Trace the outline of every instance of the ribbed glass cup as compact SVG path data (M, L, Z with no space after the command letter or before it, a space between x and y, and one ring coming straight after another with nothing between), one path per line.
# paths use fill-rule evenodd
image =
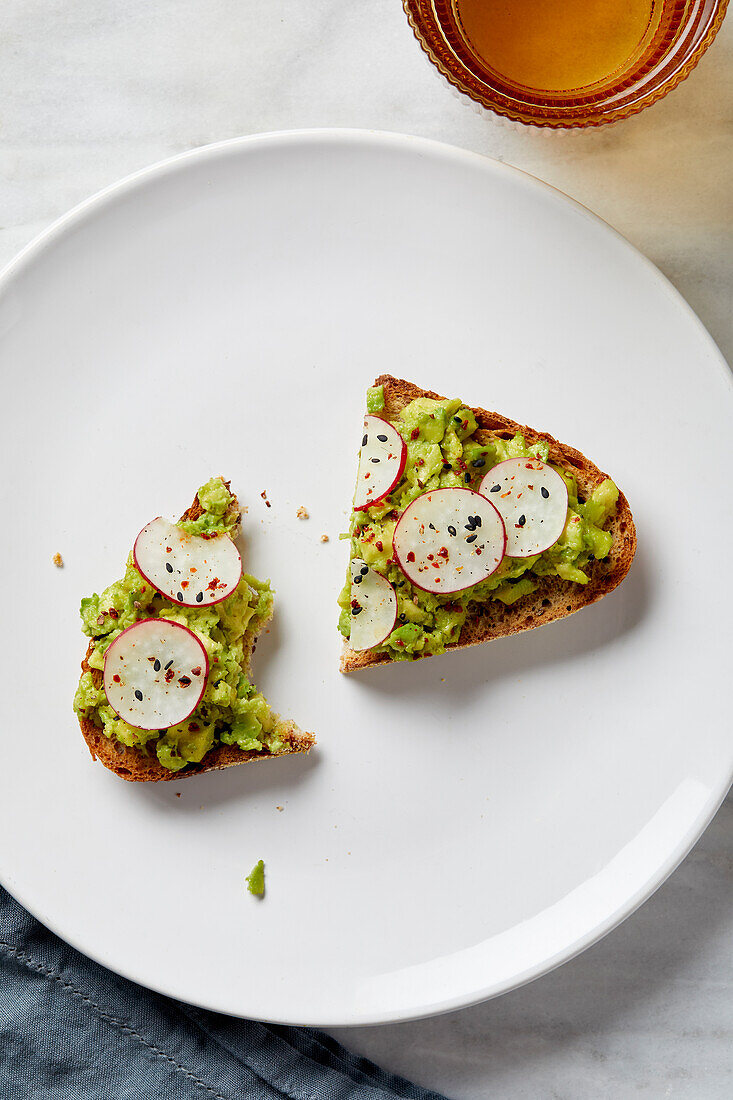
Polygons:
M632 65L588 87L563 91L523 88L490 69L471 47L463 31L455 0L402 0L408 19L420 44L432 62L454 87L487 109L516 122L534 126L556 128L579 128L597 126L627 118L660 99L687 77L715 37L727 10L728 0L656 0L664 5L659 28L647 50L641 52Z

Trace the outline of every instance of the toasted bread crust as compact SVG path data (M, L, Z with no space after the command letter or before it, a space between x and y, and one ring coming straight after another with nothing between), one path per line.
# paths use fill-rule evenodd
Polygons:
M218 745L211 749L200 763L187 765L179 771L172 771L162 766L156 756L139 747L127 747L107 737L90 719L79 716L81 731L92 757L123 779L134 782L157 782L178 780L209 771L222 769L258 760L297 753L307 753L315 743L315 735L300 730L294 722L288 721L283 732L284 747L275 753L265 750L244 752L236 746ZM91 641L81 666L83 672L90 671L98 687L102 683L102 672L89 667L88 659L94 649ZM195 520L202 514L203 509L197 495L191 505L182 516L181 520ZM245 649L244 669L248 671L256 640L252 638ZM236 512L238 525L241 514L237 499L233 496L230 513ZM230 483L225 481L226 488L230 490Z
M471 604L458 641L446 647L450 651L480 644L559 620L597 601L615 589L629 572L637 546L636 531L630 507L624 495L620 492L615 515L606 527L613 535L613 546L607 559L591 563L589 584L582 585L564 581L557 577L540 577L535 592L508 606L497 600ZM519 431L530 445L541 441L549 445L549 460L572 468L576 476L580 495L585 498L607 475L581 453L551 436L515 422L499 414L475 407L473 411L479 426L477 440L485 433L511 438ZM375 380L374 386L384 386L385 405L383 414L387 420L394 420L406 405L418 397L443 399L438 393L420 389L411 383L383 374ZM340 666L343 673L393 662L390 656L382 652L354 651L345 641Z

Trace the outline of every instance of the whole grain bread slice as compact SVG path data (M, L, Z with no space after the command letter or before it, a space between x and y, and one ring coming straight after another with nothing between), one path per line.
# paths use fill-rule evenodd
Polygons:
M282 722L280 736L283 742L282 748L275 752L265 749L258 751L243 751L236 746L219 744L209 750L201 762L188 764L177 772L163 767L154 754L139 747L127 747L109 738L88 718L80 716L79 721L82 733L93 759L97 760L124 780L135 782L171 781L259 760L299 753L307 753L315 743L314 734L302 731L293 721ZM243 670L248 673L257 638L252 632L245 637ZM102 672L89 667L88 660L94 649L91 641L81 667L84 672L90 671L97 686L102 686ZM182 516L181 520L195 520L202 514L203 510L197 495L191 505ZM238 527L241 517L241 510L236 498L233 494L229 510ZM224 481L225 486L230 490L230 482ZM260 628L267 624L262 621Z
M446 647L450 651L480 644L559 620L599 600L617 587L629 572L637 544L635 525L627 499L620 492L615 514L605 528L613 534L612 548L606 560L592 562L589 583L584 585L563 580L558 577L540 577L535 591L508 607L496 599L485 603L472 602L458 641ZM585 499L596 486L608 476L577 450L559 442L552 436L516 422L502 415L479 408L472 408L479 427L475 437L480 441L490 435L508 439L520 432L529 445L542 441L549 445L549 461L571 469L577 480L580 499ZM379 414L388 420L396 419L404 407L418 397L444 399L437 393L421 389L409 382L385 374L375 379L374 386L384 386L384 410ZM393 662L387 654L374 651L355 651L345 642L339 668L345 673Z

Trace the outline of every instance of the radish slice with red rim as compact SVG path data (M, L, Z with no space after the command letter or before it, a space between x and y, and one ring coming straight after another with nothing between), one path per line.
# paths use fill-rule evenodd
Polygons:
M408 506L398 521L393 535L393 549L402 570L412 583L426 591L446 594L460 591L479 583L494 573L503 558L506 539L503 522L497 510L490 501L473 490L457 487L434 490L420 496Z
M133 551L134 561L139 572L154 588L171 601L180 605L193 607L211 605L222 601L236 589L242 574L241 557L233 541L225 534L210 536L188 534L178 526L160 516L146 525L137 537Z
M478 490L494 504L504 519L507 535L506 553L513 557L529 557L540 553L552 546L561 536L567 519L568 493L564 480L554 469L536 457L509 459L496 465L483 477Z
M390 493L402 476L406 462L407 448L398 431L388 422L374 415L367 415L364 419L362 439L353 508L359 510L364 509L378 502Z
M208 660L205 648L196 635L184 625L160 619L147 619L134 624L122 632L107 649L104 661L103 683L108 702L117 715L133 727L148 730L169 728L183 721L192 714L203 697L208 671Z
M351 560L351 628L349 642L351 648L358 651L368 650L384 642L393 631L397 618L398 602L393 586L384 576L369 566L361 558Z

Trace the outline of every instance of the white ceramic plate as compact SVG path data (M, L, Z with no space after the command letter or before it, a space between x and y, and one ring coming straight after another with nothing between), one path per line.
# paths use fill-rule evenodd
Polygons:
M131 178L81 206L30 247L4 276L1 289L3 577L0 877L34 914L86 954L147 986L222 1012L282 1021L340 1025L404 1019L465 1005L529 981L590 944L635 909L679 862L708 822L730 782L733 748L729 726L731 590L715 577L733 540L730 494L731 384L720 355L690 310L650 264L587 211L530 177L472 154L414 139L339 131L260 136L196 151ZM565 621L491 646L344 679L338 672L337 595L347 563L343 531L353 486L365 387L384 370L548 430L586 452L624 487L638 521L639 551L631 575L611 598ZM183 511L200 482L221 471L247 505L246 552L251 571L271 577L278 593L275 627L257 652L256 678L277 707L320 737L311 758L271 762L165 785L128 785L91 761L70 707L85 642L76 617L80 597L117 578L136 532L153 516ZM246 893L244 878L259 857L267 863L267 897L261 902Z

